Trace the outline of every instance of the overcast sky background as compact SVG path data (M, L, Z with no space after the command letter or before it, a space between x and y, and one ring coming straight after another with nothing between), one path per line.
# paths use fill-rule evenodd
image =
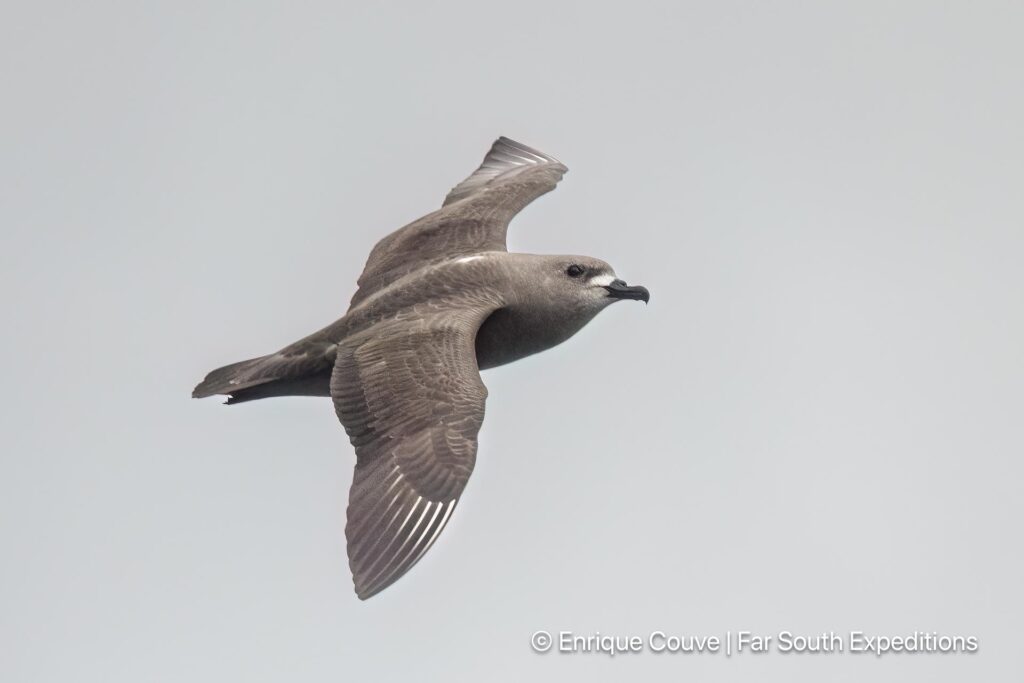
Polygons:
M408 3L391 9L353 2L101 2L8 2L0 12L0 216L5 360L0 467L0 680L20 682L507 680L1007 680L1023 671L1021 518L1024 254L1024 9L1011 2ZM327 399L281 399L230 408L189 398L191 387L215 366L275 350L341 316L375 240L436 207L502 133L550 153L572 169L556 192L531 205L509 230L511 250L596 255L653 293L650 306L618 303L561 348L483 375L490 392L476 471L446 533L413 572L365 604L352 591L342 530L354 455ZM979 637L976 655L802 656L536 655L528 639L538 629L610 634L863 631L895 637L919 630Z

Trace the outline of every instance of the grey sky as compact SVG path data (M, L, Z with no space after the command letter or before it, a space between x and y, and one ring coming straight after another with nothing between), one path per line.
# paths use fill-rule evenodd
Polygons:
M583 680L1004 680L1021 673L1021 535L1024 180L1023 11L1016 3L421 3L387 9L365 3L15 2L0 10L0 206L5 375L0 491L0 678L6 682L164 681ZM561 348L483 375L490 392L476 471L446 533L411 574L366 604L353 595L345 556L344 513L354 457L326 399L277 399L230 408L189 399L191 387L212 367L275 350L341 315L374 241L435 207L502 133L554 155L571 168L558 190L526 209L509 231L513 250L593 254L652 291L651 306L616 305ZM979 637L976 655L689 657L534 654L528 638L537 629L609 634L862 631L895 636L920 630Z

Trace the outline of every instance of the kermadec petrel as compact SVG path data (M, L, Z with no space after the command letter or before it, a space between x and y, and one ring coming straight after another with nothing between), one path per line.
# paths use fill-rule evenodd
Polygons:
M552 157L502 136L493 145L479 168L449 192L442 207L383 238L372 250L347 313L336 322L272 354L215 369L193 390L194 398L226 394L230 404L280 395L330 396L357 455L346 526L349 561L357 595L363 600L381 591L406 573L430 548L449 519L473 470L487 393L478 370L498 366L553 347L572 336L610 303L624 299L649 301L648 289L623 283L606 262L590 257L508 253L505 241L509 221L529 203L555 188L568 168Z

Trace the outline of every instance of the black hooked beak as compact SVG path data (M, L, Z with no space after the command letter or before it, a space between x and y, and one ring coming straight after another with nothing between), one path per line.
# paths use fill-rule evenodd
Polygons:
M616 279L604 287L608 292L608 296L617 299L621 299L640 300L648 304L650 296L649 292L644 286L630 286L621 279Z

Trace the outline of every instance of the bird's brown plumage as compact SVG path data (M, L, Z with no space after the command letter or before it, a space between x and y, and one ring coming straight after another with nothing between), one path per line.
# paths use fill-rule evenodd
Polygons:
M211 371L192 394L199 397L225 393L232 403L279 395L330 395L357 455L346 528L350 565L357 594L365 600L394 582L420 560L447 524L473 470L487 391L479 376L478 357L493 366L545 349L571 336L609 302L601 286L565 277L566 259L588 264L586 270L606 284L615 276L607 265L594 259L507 254L505 242L508 223L527 204L555 187L567 168L552 157L503 137L496 141L477 170L449 193L442 208L382 238L370 254L347 314L334 323L270 355ZM498 310L503 314L482 335L477 333Z

